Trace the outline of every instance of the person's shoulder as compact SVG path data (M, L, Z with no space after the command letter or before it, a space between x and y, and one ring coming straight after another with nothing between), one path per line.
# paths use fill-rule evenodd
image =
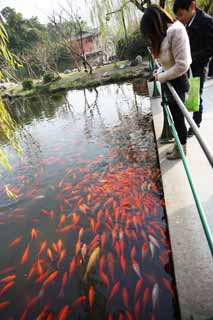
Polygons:
M196 11L196 13L198 17L198 21L200 21L200 23L204 24L204 25L209 23L213 23L213 17L208 14L204 11L199 8L197 8Z
M173 36L171 35L176 34L186 32L185 27L181 22L177 20L178 21L176 21L172 24L170 26L167 31L167 33L169 36Z

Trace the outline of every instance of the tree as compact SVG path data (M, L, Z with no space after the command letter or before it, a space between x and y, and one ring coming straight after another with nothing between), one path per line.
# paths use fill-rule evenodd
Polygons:
M52 17L50 17L50 22L48 26L53 33L54 31L54 36L53 36L56 40L59 46L67 49L70 53L70 55L74 62L78 70L80 71L79 59L81 61L85 69L89 68L89 72L92 73L92 67L88 62L85 55L82 38L83 31L87 28L86 23L81 19L82 18L73 12L71 6L67 9L63 8L57 15L53 13ZM78 44L76 47L76 38L78 38L80 43L80 47ZM69 1L68 4L69 6Z
M6 23L5 23L7 30L9 41L8 47L10 51L18 55L21 54L25 51L33 48L38 42L42 41L42 34L47 30L43 25L39 23L36 17L29 19L24 19L21 13L17 13L14 8L6 7L1 12L1 13L5 19Z
M4 134L10 142L11 146L15 149L17 153L21 153L21 149L15 138L14 133L16 126L10 115L5 107L5 106L1 98L0 99L0 126ZM1 57L5 62L10 64L13 68L14 67L19 64L14 60L12 55L8 49L7 45L8 43L8 36L5 28L2 22L0 22L0 53ZM11 170L11 166L8 160L6 154L2 151L4 150L0 149L0 162L3 167L8 170Z

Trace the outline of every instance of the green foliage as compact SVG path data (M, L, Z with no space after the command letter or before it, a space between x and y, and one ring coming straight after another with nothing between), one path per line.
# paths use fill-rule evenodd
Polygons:
M41 25L37 19L38 18L24 19L21 13L17 13L14 9L7 7L0 11L4 17L6 21L6 25L9 41L9 48L13 53L18 54L23 53L27 49L32 48L36 43L42 39L42 33L44 33L46 29L42 24Z
M127 42L125 38L120 39L117 44L116 47L116 53L120 60L124 60L127 59L131 60L135 59L137 55L146 56L147 54L147 48L146 50L147 45L146 41L142 38L141 34L137 31L135 32L129 36Z
M43 77L43 83L45 84L53 81L59 79L59 77L56 73L49 71L51 72L46 72Z
M23 90L29 90L33 89L33 81L30 79L25 79L22 83Z

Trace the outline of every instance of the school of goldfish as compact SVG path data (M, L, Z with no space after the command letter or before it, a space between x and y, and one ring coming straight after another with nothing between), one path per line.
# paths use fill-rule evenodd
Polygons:
M156 164L156 155L138 149L136 153L126 140L121 149L116 143L109 151L108 156L99 155L93 160L79 159L78 165L73 166L62 157L54 156L42 160L42 167L35 180L42 176L47 168L57 163L66 164L64 172L55 173L55 182L49 185L45 193L41 193L39 182L33 183L29 174L29 166L22 166L22 175L16 175L16 181L7 185L5 193L11 195L11 206L0 212L1 253L0 272L0 320L7 320L78 320L88 319L125 320L146 320L177 319L177 302L171 257L171 251L165 219L165 213L161 182L160 171ZM29 199L27 207L20 207L22 197Z

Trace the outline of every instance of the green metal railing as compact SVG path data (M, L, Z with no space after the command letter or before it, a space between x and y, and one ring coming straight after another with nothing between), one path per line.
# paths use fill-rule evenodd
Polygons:
M163 97L162 102L165 117L167 118L163 120L165 125L165 120L171 131L176 143L178 147L179 152L181 156L186 173L192 192L196 205L201 221L203 228L212 256L213 256L213 239L203 208L196 189L194 184L192 178L181 144L174 125L173 119L168 106L165 95ZM166 83L169 89L181 110L186 119L189 123L193 130L207 158L213 167L213 157L209 149L205 143L198 130L195 123L191 118L183 103L170 83Z

